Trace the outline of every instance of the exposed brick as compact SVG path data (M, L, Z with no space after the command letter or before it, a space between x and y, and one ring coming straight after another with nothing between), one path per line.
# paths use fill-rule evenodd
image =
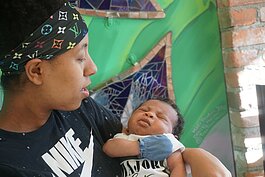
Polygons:
M230 11L231 21L231 26L235 26L250 25L256 22L257 20L257 13L256 9L252 8L248 8L250 9L246 9L232 10Z
M238 143L233 143L236 145L237 149L245 150L255 144L248 142L245 140L250 140L254 138L260 138L261 136L260 132L260 128L258 125L257 127L245 128L233 127L233 136L237 139ZM260 144L260 142L256 142L256 144Z
M238 131L233 132L232 137L234 147L235 157L236 162L241 162L240 166L244 168L245 171L248 168L259 167L261 163L259 162L261 161L255 161L252 159L250 159L252 153L259 153L262 149L260 132L260 128L258 127L254 127L256 128L233 128L233 129Z
M233 45L234 47L239 46L245 46L259 44L265 43L265 27L260 27L262 28L257 28L251 29L241 30L233 33Z
M254 49L246 49L246 50L228 51L223 52L223 56L224 64L225 67L242 67L248 65L255 64L254 61L255 60L257 59L258 54L258 50Z
M230 118L234 153L235 155L235 165L237 173L237 176L248 177L254 177L264 176L262 160L249 163L247 162L246 155L251 155L252 146L244 144L245 138L260 137L258 114L256 95L253 90L246 90L250 85L253 89L255 84L265 84L265 66L265 50L263 50L263 44L265 44L265 27L256 26L255 22L260 25L260 22L265 22L265 0L217 0L218 14L220 27L222 31L222 38L223 58L225 70L225 75L227 88L229 88L227 93L228 103L230 110ZM253 154L257 147L253 146ZM245 154L247 149L248 154ZM230 50L232 47L233 51Z
M228 4L228 0L216 0L217 2L217 6L219 9L225 7L227 7L229 3Z
M257 20L257 10L254 8L250 8L246 9L226 9L218 10L218 14L220 26L221 29L224 29L229 27L238 26L249 25L254 24Z
M222 46L225 48L237 47L244 46L248 46L258 44L264 44L265 42L265 27L259 27L261 28L246 29L235 31L231 31L223 32L222 37L223 41Z
M265 50L263 50L259 52L259 56L257 61L256 59L256 64L258 64L260 66L265 66Z
M232 111L230 113L230 119L232 124L237 127L242 127L242 128L259 126L259 122L258 111L253 110L253 111L236 112Z
M252 163L250 163L248 164L248 168L256 169L257 170L253 170L256 172L258 171L261 172L263 171L261 169L263 169L263 158L261 158L256 161ZM262 147L260 147L261 152L262 151ZM260 168L260 169L259 171L258 168ZM258 147L255 148L258 149ZM260 146L262 146L261 144Z
M246 128L246 138L260 138L261 136L260 131L260 127L258 126L256 127Z
M260 10L260 19L263 23L265 20L265 7L262 7Z
M244 71L234 72L229 72L225 73L225 77L227 85L228 86L232 88L236 88L244 86L247 86L255 84L255 79L252 78L254 78L257 71L251 70L242 70Z
M262 3L265 1L263 0L229 0L230 4L230 6L234 6L245 5L255 4Z
M233 46L233 41L232 36L233 38L233 32L231 31L225 31L227 32L222 32L221 35L222 41L221 39L222 43L222 48L232 48Z
M230 107L234 109L241 110L245 110L256 109L257 107L257 101L256 92L252 90L247 90L249 91L243 91L238 93L234 93L228 92L227 94L229 106ZM247 124L247 122L243 122L246 124Z
M229 9L224 9L222 10L218 10L218 17L221 30L222 29L223 29L227 28L231 26L231 20L230 16Z
M243 152L238 150L234 150L234 155L236 164L237 174L238 177L242 177L242 175L241 174L245 172L246 172L246 168L247 166L245 157L245 153Z
M245 175L245 177L264 177L264 172L260 171L261 172L247 172Z
M227 72L229 73L225 73L225 78L227 86L234 88L238 88L239 87L239 83L238 74L233 72Z
M265 1L263 0L217 0L217 4L219 8L231 6L237 6L248 5L262 3Z
M232 93L228 92L227 95L228 103L229 107L235 109L239 110L239 111L243 109L241 106L241 102L242 104L239 93Z
M243 129L241 127L237 127L232 124L231 127L231 131L233 143L234 146L238 148L234 149L238 151L245 150L245 145L244 141L245 137L243 133L242 132Z

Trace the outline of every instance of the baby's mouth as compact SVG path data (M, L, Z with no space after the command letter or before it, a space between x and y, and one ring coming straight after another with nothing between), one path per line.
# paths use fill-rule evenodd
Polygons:
M140 119L138 122L141 126L146 127L150 126L151 125L149 120L147 119Z

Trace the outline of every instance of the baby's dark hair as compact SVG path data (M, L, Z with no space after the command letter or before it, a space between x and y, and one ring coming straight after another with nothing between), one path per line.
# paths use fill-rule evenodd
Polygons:
M172 133L173 134L178 137L176 138L179 139L181 134L182 134L182 131L184 127L184 119L178 107L174 101L169 98L157 97L152 97L154 98L150 98L145 101L145 102L151 100L157 100L167 103L169 105L176 111L178 119L176 124L173 128ZM143 103L144 105L144 102L142 103L137 107L140 107Z
M63 3L68 2L65 0L7 0L1 0L0 21L1 26L0 31L0 59L10 51L16 47L21 43L36 29L44 22L61 7L62 7ZM1 84L4 89L8 89L14 85L9 82L18 83L19 75L9 76L11 77L2 76L1 80Z

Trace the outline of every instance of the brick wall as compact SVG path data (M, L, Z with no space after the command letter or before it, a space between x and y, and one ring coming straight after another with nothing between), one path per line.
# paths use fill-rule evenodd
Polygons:
M222 49L228 101L232 134L233 145L235 157L236 172L238 177L249 177L264 176L262 157L250 160L251 153L253 155L262 153L262 148L260 140L260 134L257 103L256 88L256 84L265 84L265 0L217 0L217 8L221 33ZM250 143L247 140L252 140L256 140Z

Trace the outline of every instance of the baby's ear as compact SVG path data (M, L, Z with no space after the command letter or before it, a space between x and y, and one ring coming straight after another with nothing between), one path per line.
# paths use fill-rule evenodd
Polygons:
M123 128L122 133L127 134L128 136L129 132L128 128Z

